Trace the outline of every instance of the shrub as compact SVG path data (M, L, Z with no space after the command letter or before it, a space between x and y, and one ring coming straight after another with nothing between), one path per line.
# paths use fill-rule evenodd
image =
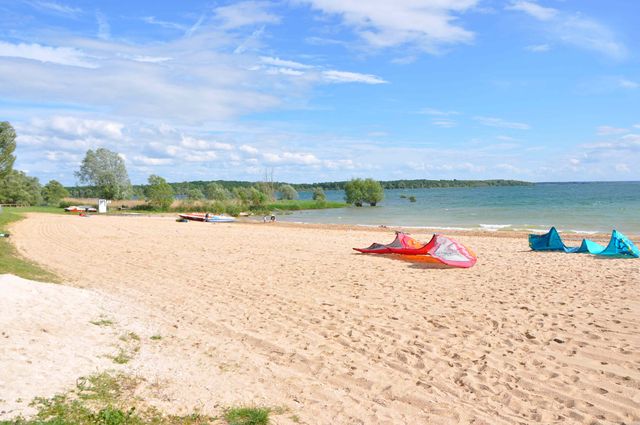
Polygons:
M326 201L326 195L322 187L315 187L313 191L313 200L318 201Z
M291 185L285 184L281 186L280 186L279 190L280 194L280 199L283 200L294 200L298 198L298 193Z

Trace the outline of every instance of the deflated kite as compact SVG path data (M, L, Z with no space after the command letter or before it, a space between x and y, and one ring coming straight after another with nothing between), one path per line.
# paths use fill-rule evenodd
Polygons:
M390 244L384 244L374 243L370 246L366 248L352 248L355 250L363 253L382 254L397 254L411 256L424 261L445 264L454 267L467 268L471 267L476 263L477 259L476 255L469 249L455 240L440 234L434 234L431 240L425 244L421 243L402 232L396 232L396 238Z

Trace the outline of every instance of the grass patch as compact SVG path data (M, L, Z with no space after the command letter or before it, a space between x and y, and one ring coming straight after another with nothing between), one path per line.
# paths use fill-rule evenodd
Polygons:
M0 274L9 273L26 279L49 282L60 282L60 279L56 275L19 255L14 246L9 242L9 238L0 238ZM3 212L0 215L0 233L7 233L9 224L20 220L24 218L21 212L32 212L30 208L3 208ZM46 207L36 207L40 209Z
M125 364L132 360L135 355L139 352L140 348L140 337L136 333L132 332L127 332L119 337L119 339L123 344L118 347L118 353L115 355L110 357L114 363L119 364Z
M162 336L157 334L150 336L151 341L152 340L161 340L162 338Z
M266 408L248 407L240 407L236 408L232 408L226 411L224 415L224 418L229 425L265 425L269 424L269 416L270 410Z
M328 201L302 200L280 200L265 204L262 208L273 211L278 210L290 211L301 210L324 209L333 208L343 208L347 206L347 204L342 202Z
M76 388L66 393L49 398L36 398L31 404L38 412L31 418L18 417L7 421L0 421L0 425L157 425L202 425L212 423L216 418L202 415L196 412L185 416L165 415L156 409L144 406L134 397L134 392L140 381L121 374L102 373L85 378L78 379Z
M100 319L88 322L90 323L97 326L104 327L108 326L112 326L114 323L113 321L108 319L100 318Z

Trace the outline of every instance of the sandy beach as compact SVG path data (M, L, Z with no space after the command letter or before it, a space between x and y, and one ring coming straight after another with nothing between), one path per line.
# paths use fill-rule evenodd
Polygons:
M212 224L175 222L174 217L91 217L33 214L12 227L12 240L20 253L60 275L66 284L48 287L20 311L22 322L41 321L29 328L33 334L66 311L71 318L65 340L102 348L85 353L88 359L110 351L111 333L134 329L141 335L141 347L124 370L146 379L140 395L167 412L189 412L195 408L214 415L226 406L243 404L285 407L290 414L274 417L274 423L291 423L294 414L305 424L632 424L640 420L640 260L603 259L587 255L531 252L523 235L461 234L454 236L478 254L478 263L471 269L450 269L383 256L358 254L350 248L393 240L392 230L252 223ZM52 395L90 369L113 367L102 359L79 368L54 366L72 361L74 350L19 350L30 341L27 334L2 351L1 370L21 370L0 380L7 388L23 387L20 397ZM90 322L99 316L110 318L122 329L104 330L94 337ZM45 358L51 378L29 386L30 376L41 372L38 362ZM0 396L0 408L20 409L12 393ZM2 327L14 328L11 306L2 306ZM418 239L428 241L430 234L424 231L413 234ZM157 342L148 338L156 333L163 337ZM0 281L1 299L7 290Z

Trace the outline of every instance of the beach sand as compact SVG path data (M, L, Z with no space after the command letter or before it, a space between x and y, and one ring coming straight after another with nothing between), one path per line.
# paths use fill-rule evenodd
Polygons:
M14 225L12 239L22 254L61 275L65 281L117 306L108 314L125 316L141 330L142 346L126 370L146 379L143 394L149 402L169 412L182 413L196 409L215 415L226 406L243 404L286 407L289 413L275 417L275 423L290 423L293 414L306 424L515 424L530 423L597 424L631 424L640 420L640 260L604 259L587 255L530 252L525 238L491 234L455 236L479 255L478 265L470 269L449 269L382 256L356 254L351 248L393 240L393 232L323 226L240 223L227 224L179 223L168 217L81 217L34 214ZM29 376L10 374L10 386L27 388ZM39 303L36 307L44 310L65 304L64 285L55 303ZM59 390L42 383L32 395L49 395ZM431 236L422 230L412 236L425 241ZM149 341L151 333L163 335L161 341ZM61 370L66 375L81 371ZM34 356L49 355L36 350Z

